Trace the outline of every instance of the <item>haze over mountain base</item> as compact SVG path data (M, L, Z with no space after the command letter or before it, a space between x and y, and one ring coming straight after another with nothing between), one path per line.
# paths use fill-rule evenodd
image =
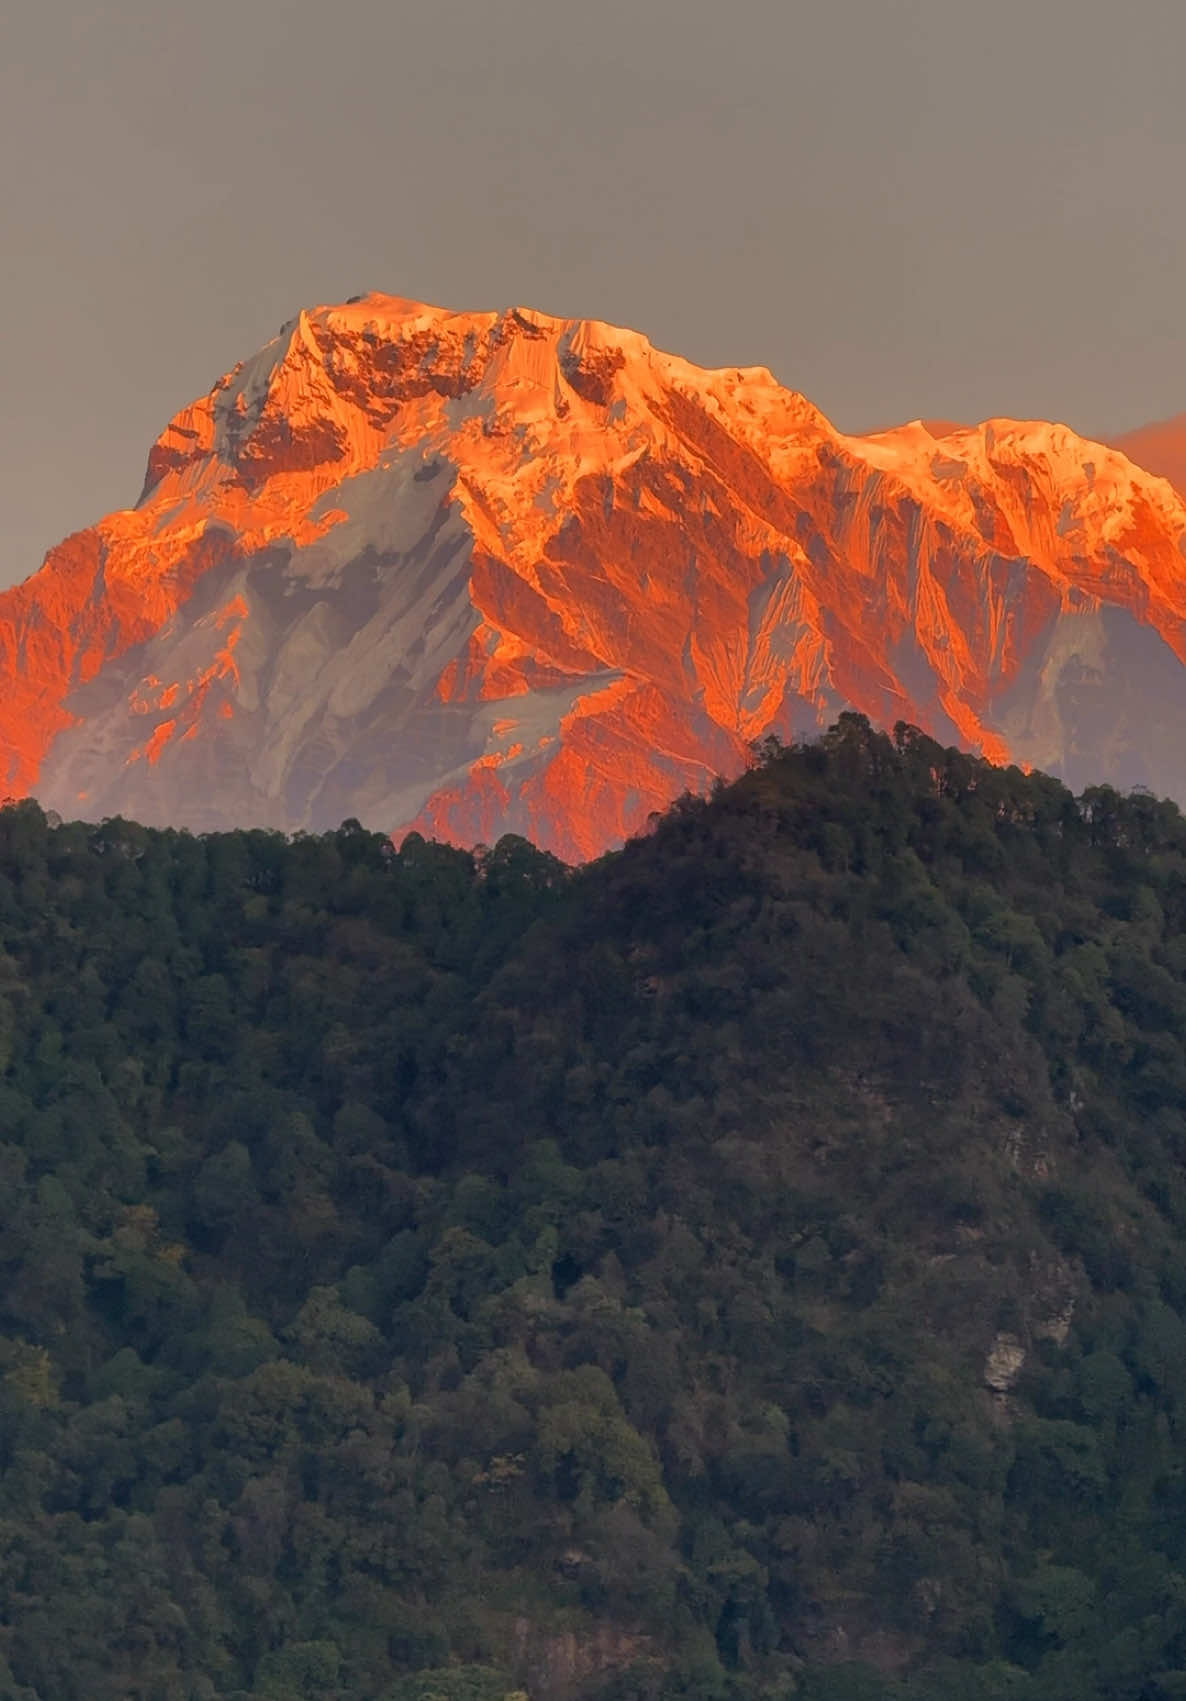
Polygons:
M847 437L762 368L702 371L625 330L526 311L463 315L377 295L304 314L175 419L152 448L141 501L60 545L33 578L0 597L0 760L9 792L36 795L66 816L124 815L203 830L248 823L314 831L355 816L370 826L473 843L514 831L573 861L619 843L674 797L743 768L753 740L815 731L849 706L888 726L902 719L993 759L1043 767L1077 787L1098 778L1186 797L1186 506L1171 484L1060 425L997 420L971 429L917 423L867 438Z

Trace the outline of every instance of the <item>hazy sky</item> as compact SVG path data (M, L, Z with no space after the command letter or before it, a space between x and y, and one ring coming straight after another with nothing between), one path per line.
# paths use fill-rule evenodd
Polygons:
M27 0L7 0L0 22L0 582L25 576L62 534L136 499L149 443L171 414L271 336L301 306L378 288L459 308L521 304L626 323L702 364L764 363L850 430L917 416L1044 415L1104 434L1185 409L1186 0L622 0Z

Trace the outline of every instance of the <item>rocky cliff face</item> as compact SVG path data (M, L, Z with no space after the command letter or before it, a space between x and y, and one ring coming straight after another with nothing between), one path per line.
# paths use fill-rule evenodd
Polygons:
M346 818L473 843L516 830L572 860L616 844L679 793L742 767L752 739L809 732L851 706L883 724L909 719L940 738L1061 773L1073 786L1102 778L1186 796L1186 506L1170 484L1058 425L997 420L971 429L918 423L865 439L841 436L813 406L762 369L702 371L622 329L530 313L460 314L375 295L302 316L174 420L151 450L141 501L60 545L33 578L0 597L0 782L68 815L124 814L201 830L248 823L317 830Z

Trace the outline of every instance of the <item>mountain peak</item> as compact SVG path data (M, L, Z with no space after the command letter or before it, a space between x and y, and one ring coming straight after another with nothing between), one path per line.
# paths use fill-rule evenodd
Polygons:
M1186 706L1186 509L1168 484L1059 423L994 419L975 426L924 420L866 437L847 436L763 367L702 369L623 327L524 308L459 313L396 296L372 294L306 310L171 421L151 449L142 499L51 552L40 574L0 598L0 740L10 790L34 789L64 813L124 813L201 828L243 822L316 829L346 817L473 842L520 831L568 858L588 857L639 828L674 795L744 766L752 739L812 732L849 706L884 724L904 719L993 757L1186 794L1178 727Z

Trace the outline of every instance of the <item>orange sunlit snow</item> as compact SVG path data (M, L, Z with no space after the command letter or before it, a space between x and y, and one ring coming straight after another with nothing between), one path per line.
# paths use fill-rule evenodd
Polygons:
M1178 738L1142 706L1139 656L1176 669L1186 658L1186 510L1179 492L1117 451L1041 421L919 422L863 438L839 434L812 404L759 368L706 371L657 350L635 332L531 312L455 314L388 296L310 311L171 422L151 451L142 501L59 545L34 577L0 597L0 759L6 791L202 828L251 821L289 828L329 826L347 815L472 842L514 829L573 859L618 842L679 793L744 765L751 740L812 730L852 706L885 725L902 718L994 757L1070 770L1080 758L1173 788Z

